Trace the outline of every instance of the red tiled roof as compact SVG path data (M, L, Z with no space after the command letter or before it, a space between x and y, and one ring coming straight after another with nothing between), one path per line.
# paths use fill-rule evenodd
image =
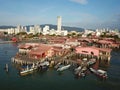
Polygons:
M85 47L76 47L76 49L79 48L89 48L98 50L107 52L111 52L112 50L113 49L104 48L92 47L94 46L90 47L89 46Z
M27 49L33 46L27 45L19 45L18 48L23 49Z
M44 53L51 49L52 49L52 47L44 44L40 44L39 46L34 49L33 48L30 52L30 54L39 54Z
M43 51L39 51L35 50L37 51L31 51L28 53L36 55L40 55L44 53Z
M67 39L67 42L74 42L78 39L74 38L71 38Z
M58 48L54 48L51 50L59 52L64 50L59 48Z
M100 40L97 42L104 44L112 44L114 42L110 41L104 40Z

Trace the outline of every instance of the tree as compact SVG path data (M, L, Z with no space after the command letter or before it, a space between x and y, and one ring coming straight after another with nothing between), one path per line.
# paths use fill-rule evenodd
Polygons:
M81 37L83 35L81 34L77 34L77 37Z
M16 35L27 35L27 33L25 32L20 32Z
M9 33L8 32L4 32L5 35Z
M87 36L88 37L92 35L90 32Z
M73 37L75 37L77 34L73 32L71 35Z
M29 33L31 34L28 34L28 38L32 38L33 37L33 33Z

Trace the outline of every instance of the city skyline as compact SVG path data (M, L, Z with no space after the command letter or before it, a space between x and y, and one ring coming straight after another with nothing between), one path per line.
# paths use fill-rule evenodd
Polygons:
M106 28L111 26L112 27L118 28L120 27L119 22L120 24L120 15L119 10L120 12L120 5L119 7L120 1L120 0L51 0L53 1L47 0L7 0L0 0L1 5L0 6L0 26L3 25L26 25L45 24L55 24L56 26L57 21L56 17L58 16L62 16L62 25L65 26L72 26L84 28L93 28L91 29L97 28L101 28L105 27Z

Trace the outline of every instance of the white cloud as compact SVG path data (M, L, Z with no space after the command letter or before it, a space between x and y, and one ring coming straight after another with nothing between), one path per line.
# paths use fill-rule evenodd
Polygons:
M69 0L73 2L74 2L85 5L86 4L89 2L86 0Z

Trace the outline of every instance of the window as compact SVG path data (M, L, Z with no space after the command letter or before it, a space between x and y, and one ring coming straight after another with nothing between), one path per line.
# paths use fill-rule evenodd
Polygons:
M83 51L81 52L88 53L88 51L87 51Z
M93 54L95 53L91 52L92 55L95 55Z

